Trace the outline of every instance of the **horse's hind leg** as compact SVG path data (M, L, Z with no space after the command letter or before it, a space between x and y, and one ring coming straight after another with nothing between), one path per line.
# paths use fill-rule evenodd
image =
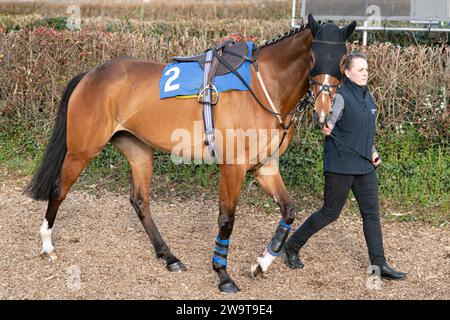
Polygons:
M60 205L65 198L70 188L79 176L81 172L96 154L93 155L75 156L71 154L66 154L61 170L60 177L53 186L49 199L48 205L44 221L40 229L40 232L42 240L42 247L41 256L48 259L50 261L55 261L58 257L52 243L51 237L52 235L52 228Z
M150 196L149 196L153 171L153 149L131 134L124 132L119 132L113 138L111 142L127 159L131 167L132 179L130 201L146 231L155 249L158 258L162 258L167 262L167 267L170 271L179 272L187 270L182 262L173 255L161 235L151 216L149 206Z

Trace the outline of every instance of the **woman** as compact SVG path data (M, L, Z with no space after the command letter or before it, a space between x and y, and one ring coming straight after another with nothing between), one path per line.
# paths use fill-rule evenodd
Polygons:
M341 86L337 91L330 118L322 129L323 134L326 135L324 150L324 170L325 182L323 207L308 218L296 231L284 246L284 253L287 265L292 268L303 268L303 264L299 258L299 250L307 242L310 237L329 224L337 219L343 207L351 188L358 202L363 221L363 227L371 264L380 268L380 276L385 279L394 280L404 279L407 274L392 269L387 265L384 252L379 212L377 178L374 169L379 166L381 161L374 146L376 111L376 104L367 89L368 73L367 59L360 53L350 53L344 61L344 72L345 76Z

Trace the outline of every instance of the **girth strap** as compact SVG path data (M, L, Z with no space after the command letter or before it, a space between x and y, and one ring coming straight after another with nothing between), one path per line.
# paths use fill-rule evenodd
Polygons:
M205 64L204 75L204 86L202 90L199 95L199 102L203 93L203 116L205 135L205 140L204 142L208 147L209 152L214 161L217 162L217 158L216 147L214 141L214 125L212 113L212 106L217 103L218 98L218 94L216 89L212 83L213 78L218 65L217 59L213 62L213 49L207 52ZM212 101L212 96L213 90L216 94L216 100L214 104Z

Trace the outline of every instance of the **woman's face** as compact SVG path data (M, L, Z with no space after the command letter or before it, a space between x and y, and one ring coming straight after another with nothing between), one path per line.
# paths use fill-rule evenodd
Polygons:
M364 86L367 85L368 79L368 65L366 60L362 58L353 58L351 62L350 68L344 70L346 77L355 83L360 86Z

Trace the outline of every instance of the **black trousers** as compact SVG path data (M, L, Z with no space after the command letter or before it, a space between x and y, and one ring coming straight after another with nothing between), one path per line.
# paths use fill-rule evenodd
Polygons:
M371 264L381 266L386 264L384 252L381 227L379 214L378 191L377 177L374 171L365 175L350 175L330 173L325 173L324 202L323 207L314 213L298 228L285 245L291 250L299 250L308 240L312 236L320 230L338 218L343 208L351 188L358 203L363 222L363 229Z

